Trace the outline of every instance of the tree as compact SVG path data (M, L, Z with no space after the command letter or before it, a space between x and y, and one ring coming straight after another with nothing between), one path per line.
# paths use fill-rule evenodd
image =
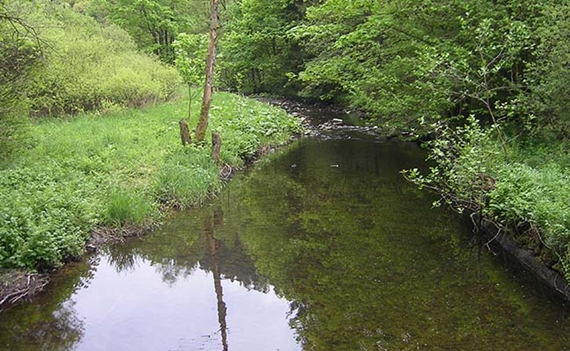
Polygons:
M218 38L217 32L219 24L219 10L220 0L212 0L212 4L210 18L209 41L207 58L206 61L206 76L204 86L201 113L195 130L196 142L201 143L204 141L206 131L208 126L209 114L213 90L215 64L216 58L216 45Z
M303 56L299 46L293 38L287 32L302 19L306 6L305 1L293 0L240 0L228 5L227 18L224 34L220 41L220 51L224 58L220 67L222 83L230 89L246 93L254 93L269 92L275 94L282 94L295 95L296 89L294 81L289 81L289 76L297 74L303 62Z
M540 131L543 136L550 137L567 141L570 130L570 72L568 68L568 59L570 55L570 24L566 15L570 9L570 5L564 1L552 1L551 3L540 7L540 19L536 22L537 44L534 54L535 59L528 66L529 74L525 76L525 81L529 88L521 102L531 120L531 124Z
M93 5L95 17L102 17L109 20L125 29L136 41L139 47L145 51L157 55L162 61L172 64L175 58L175 50L172 45L179 33L197 33L205 30L207 12L203 1L192 0L101 0L99 6Z
M1 0L0 5L0 54L0 164L9 159L17 148L26 138L25 134L28 112L26 93L26 84L33 73L34 68L38 66L41 61L41 42L34 28L24 20L19 12L21 10L13 1Z
M188 119L191 120L191 110L192 102L194 99L193 88L197 86L203 82L205 70L205 61L207 36L200 34L191 34L181 33L173 44L175 51L175 64L188 88L188 96L189 100L188 109Z

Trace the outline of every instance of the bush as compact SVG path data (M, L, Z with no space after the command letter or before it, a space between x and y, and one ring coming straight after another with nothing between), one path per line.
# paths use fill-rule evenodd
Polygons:
M38 8L30 7L30 20L42 28L40 34L45 41L46 66L42 73L35 76L31 84L28 95L31 101L31 109L36 116L73 114L93 110L102 110L108 107L137 107L167 99L173 95L180 83L180 79L175 69L167 66L148 56L138 53L133 41L125 31L113 25L103 26L93 19L58 5L45 5Z
M405 176L421 187L431 188L439 192L446 203L459 212L467 209L473 211L480 211L485 207L486 197L491 185L487 183L495 177L496 169L501 163L501 157L502 153L500 144L493 139L493 129L483 129L475 118L470 117L463 126L453 128L446 124L437 123L432 126L436 138L426 144L430 149L428 160L434 163L428 175L421 175L418 169L409 170L404 172Z
M77 173L44 164L40 167L31 167L0 171L0 267L25 267L29 268L57 266L66 257L80 254L90 231L98 221L99 204L91 200L98 191L96 183L85 183Z
M273 144L278 145L286 143L291 139L291 135L300 131L301 127L298 119L290 117L285 111L277 109L265 103L259 103L253 100L231 94L220 94L216 97L220 100L215 103L211 111L211 121L212 129L219 131L224 139L222 150L222 161L231 164L242 164L243 160L254 156L261 145Z
M0 168L6 165L18 150L27 145L30 136L27 132L29 128L28 109L28 102L26 98L26 87L30 77L40 65L41 53L37 38L31 27L21 19L22 13L12 2L2 1L0 5L0 116Z
M524 164L505 164L499 171L497 175L496 189L491 193L491 212L495 217L508 223L516 225L526 222L534 223L540 228L544 236L543 241L557 252L563 252L570 244L570 205L567 200L570 196L570 175L563 171L555 164L548 164L539 169L533 168Z

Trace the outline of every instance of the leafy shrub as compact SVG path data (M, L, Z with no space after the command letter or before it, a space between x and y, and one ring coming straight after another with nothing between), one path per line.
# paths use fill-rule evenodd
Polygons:
M0 64L0 168L7 164L15 153L28 144L29 137L28 102L25 97L26 87L29 77L40 67L41 53L37 38L32 30L25 21L21 20L22 13L12 1L1 1L0 6Z
M72 172L55 167L48 168L44 164L43 167L33 167L14 170L5 170L0 172L0 267L25 267L33 269L39 266L49 267L58 265L66 257L80 254L90 231L97 222L98 204L90 200L98 190L95 184L82 182L80 177Z
M137 52L135 44L125 31L115 26L102 26L93 19L62 6L45 4L38 8L30 7L30 21L34 21L42 30L40 34L49 45L45 46L46 56L46 68L34 77L28 93L32 103L31 108L36 115L57 115L70 114L93 110L100 110L109 106L134 107L168 99L176 90L180 81L176 70L163 64L152 58Z
M215 102L211 112L211 119L212 129L217 130L221 133L224 140L222 150L222 158L224 162L231 164L241 164L244 158L250 158L256 153L260 146L269 144L280 145L289 141L292 134L299 132L301 128L299 120L290 116L284 111L269 105L234 95L224 94L219 94L218 98L223 101Z
M442 196L442 200L459 212L467 209L478 211L485 207L486 197L489 190L487 182L495 176L496 168L500 163L500 146L492 139L493 129L482 129L475 117L470 117L464 126L453 128L445 124L436 123L432 127L436 135L435 139L427 143L430 150L428 160L435 164L428 175L421 175L418 169L409 170L404 172L405 176L421 187L431 188L439 192Z
M516 163L503 166L498 172L495 190L491 194L491 211L494 216L511 224L519 224L525 222L536 223L543 233L545 242L558 252L570 245L570 205L568 201L570 194L570 175L563 171L554 164L548 164L539 169L523 164Z

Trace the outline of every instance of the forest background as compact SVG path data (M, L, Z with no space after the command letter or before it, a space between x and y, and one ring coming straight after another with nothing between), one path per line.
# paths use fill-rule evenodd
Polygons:
M427 142L433 167L428 175L409 169L404 175L421 186L436 189L442 196L440 200L461 212L477 213L514 232L517 239L533 250L547 265L570 277L570 198L568 132L570 125L570 22L567 16L570 4L561 0L472 0L226 0L222 7L216 82L218 89L244 94L262 94L335 103L367 113L370 123L380 126L388 136L405 131ZM42 144L32 137L38 122L88 112L95 116L174 98L182 82L188 87L190 106L199 91L209 14L209 0L133 0L19 1L0 0L0 80L0 150L3 168L2 187L12 189L24 179L37 177L36 170L25 171L21 164L38 160L21 156ZM69 232L69 224L46 229L46 223L29 223L24 205L15 214L13 205L3 205L0 261L6 267L33 267L56 264L77 249L59 250L66 235L54 239L52 259L31 249L25 258L14 259L29 240L30 225L40 233L51 230ZM274 118L273 112L257 113L257 126L249 121L221 123L213 128L228 130L228 124L241 125L233 156L225 155L228 162L254 152L268 130L291 132L299 127L285 117ZM160 202L179 201L164 195L166 186L146 190L134 192L110 191L111 197L132 205L139 203L145 213L146 196ZM116 219L108 207L99 215L87 216L86 223L123 223L148 216L130 214ZM1 204L28 203L23 193L32 190L19 188L18 192L3 190ZM86 155L85 173L98 173L102 166ZM85 211L69 215L70 224L94 210L84 203ZM171 158L184 157L184 151L174 150ZM56 211L75 206L63 204ZM206 194L216 187L208 184ZM51 179L50 171L42 176Z

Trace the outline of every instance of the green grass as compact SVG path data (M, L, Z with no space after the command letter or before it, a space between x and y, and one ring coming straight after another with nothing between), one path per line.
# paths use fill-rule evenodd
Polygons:
M519 144L512 147L512 161L501 164L495 176L497 180L496 187L491 193L491 205L490 212L497 218L515 227L524 224L529 224L538 230L531 232L518 234L524 236L518 239L524 242L531 240L540 240L550 253L557 257L559 261L557 268L565 274L566 278L570 281L570 201L570 158L567 150L568 146L564 143L526 145L522 148ZM541 238L525 238L533 233Z
M217 193L223 184L218 175L218 168L210 158L209 140L202 146L182 147L177 122L187 114L185 101L163 104L139 110L135 109L116 112L108 115L88 114L66 119L45 119L32 127L33 146L10 162L10 166L0 171L0 267L33 269L58 266L68 257L81 254L91 231L100 226L112 226L116 227L144 225L157 220L159 209L164 204L180 208L198 205ZM211 113L210 128L219 131L223 137L222 162L235 166L243 165L243 158L252 156L261 144L279 145L289 141L293 133L299 130L299 122L280 109L231 94L221 93L215 95ZM198 116L199 105L195 105L193 116Z

